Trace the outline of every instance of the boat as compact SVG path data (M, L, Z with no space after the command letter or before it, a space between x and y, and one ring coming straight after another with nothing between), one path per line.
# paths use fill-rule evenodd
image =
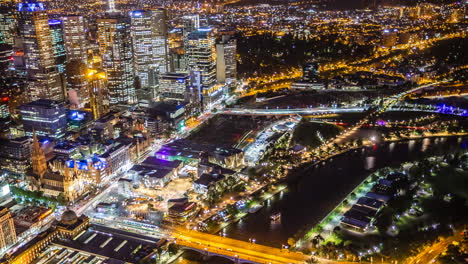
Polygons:
M270 218L273 223L279 223L281 220L281 212L278 212L278 213L271 215Z
M248 212L250 213L254 213L258 212L262 207L263 209L263 205L259 204L260 205L256 205L249 209Z

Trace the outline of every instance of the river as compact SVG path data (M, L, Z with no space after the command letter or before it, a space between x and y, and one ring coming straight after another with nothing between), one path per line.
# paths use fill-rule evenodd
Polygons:
M447 138L438 138L414 140L403 142L382 143L377 145L349 152L333 158L323 164L309 169L299 175L292 175L288 177L286 190L267 201L262 209L254 214L249 215L237 223L231 224L224 229L228 237L246 241L254 237L257 243L277 247L287 243L288 238L293 236L299 232L304 232L316 224L367 176L375 170L388 166L396 166L403 162L421 159L422 157L443 154L467 148L468 139L459 137L449 137ZM202 263L219 264L231 262L215 257L203 261L200 255L192 252L187 252L175 263L180 264L197 264ZM271 223L270 216L281 211L281 223Z

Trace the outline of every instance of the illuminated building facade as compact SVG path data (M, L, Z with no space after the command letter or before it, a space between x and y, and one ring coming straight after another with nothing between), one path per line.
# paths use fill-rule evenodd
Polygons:
M86 33L83 16L73 16L71 15L62 17L63 25L63 38L64 40L66 53L68 61L76 60L87 61L87 44Z
M28 94L31 100L35 100L43 98L60 101L64 101L64 94L59 74L55 62L51 31L49 25L49 19L44 7L43 3L37 2L28 2L18 4L19 15L18 19L19 37L21 38L25 61L25 65L28 81Z
M126 17L117 15L97 20L98 28L98 38L99 48L102 59L103 68L107 76L109 96L111 105L126 105L136 103L136 93L134 84L135 80L134 75L133 53L130 29L130 19Z
M32 136L34 131L40 136L49 137L55 139L59 139L64 137L67 130L67 122L66 111L62 103L56 101L44 99L40 99L20 106L20 112L22 119L23 127L27 136Z
M100 118L106 114L110 112L110 104L109 95L107 87L107 80L105 72L93 70L88 70L87 76L88 82L88 91L89 104L93 115L94 121Z
M186 15L182 17L183 27L183 33L184 39L186 39L189 33L196 31L200 28L200 19L198 14L195 14L191 15Z
M85 107L85 105L89 104L90 98L89 84L87 76L87 67L85 63L81 60L74 59L69 61L66 66L66 80L68 92L68 98L71 106L75 108L80 108Z
M221 89L215 86L216 82L216 55L215 40L211 28L202 28L197 31L189 33L188 36L185 47L188 69L193 72L194 78L193 86L197 88L203 96L202 103L206 105L212 102L219 94Z
M14 45L14 41L17 36L17 27L15 7L12 3L1 3L0 6L0 43L8 44L12 46Z
M190 83L191 83L190 79L190 75L185 73L165 73L160 75L159 82L159 90L160 98L164 100L189 101L191 88Z
M66 60L67 60L66 56L65 45L63 36L63 32L62 21L58 19L52 19L54 20L49 20L49 25L52 38L53 53L54 55L55 63L59 72L60 73L64 73L65 69Z
M237 64L236 60L237 46L237 41L234 39L230 39L229 35L223 35L220 43L216 44L216 75L218 83L229 83L235 81L237 77Z
M12 216L10 212L7 208L0 206L0 250L1 250L17 242L16 232L14 226L14 222Z
M31 138L27 137L22 137L9 140L2 140L0 143L0 166L5 169L11 172L21 175L25 175L31 167L31 150L32 142Z
M142 90L146 94L150 93L152 98L156 97L157 80L158 74L168 72L168 46L167 42L166 13L165 9L157 9L155 10L138 10L130 13L131 19L131 25L133 49L135 70L136 75L139 79Z

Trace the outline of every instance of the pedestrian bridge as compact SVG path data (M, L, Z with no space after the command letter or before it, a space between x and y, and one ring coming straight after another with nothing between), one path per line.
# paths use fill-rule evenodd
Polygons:
M208 256L220 256L231 260L235 263L251 263L274 264L294 264L303 263L310 257L303 254L257 244L209 234L200 232L193 230L188 230L181 228L177 228L172 230L171 236L175 238L174 242L183 248L185 248L197 251Z

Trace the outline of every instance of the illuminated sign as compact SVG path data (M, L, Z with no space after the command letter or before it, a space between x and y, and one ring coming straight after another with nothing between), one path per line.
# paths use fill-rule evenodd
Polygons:
M55 19L57 20L49 20L48 24L51 25L58 25L62 23L62 21L60 20Z
M80 121L84 119L85 118L85 114L81 112L77 111L71 111L70 114L69 118L74 121Z
M27 3L19 3L18 6L18 11L22 12L23 11L32 12L39 11L43 11L45 10L44 5L43 3L31 2Z
M143 16L143 12L141 11L133 11L131 12L130 13L131 17L135 17L136 18L141 17Z

